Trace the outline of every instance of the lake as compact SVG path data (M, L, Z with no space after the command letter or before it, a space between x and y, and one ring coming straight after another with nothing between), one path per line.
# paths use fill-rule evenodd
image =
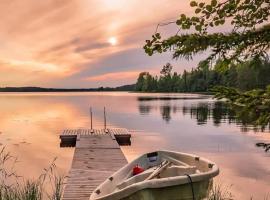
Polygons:
M263 149L256 147L256 142L270 142L270 131L261 132L236 119L223 102L217 102L210 96L194 94L141 94L122 92L94 92L90 93L0 93L0 108L1 112L0 121L0 144L19 159L16 168L17 173L28 178L37 177L42 171L44 167L48 167L55 157L57 157L56 163L61 173L67 173L70 167L74 148L60 148L59 135L64 128L90 128L89 107L93 107L93 128L103 128L103 107L106 106L108 127L121 127L129 129L132 134L132 145L122 147L123 152L129 161L143 153L159 149L165 149L197 154L205 157L219 164L221 174L215 179L215 183L220 184L232 193L235 199L262 199L270 194L270 152L266 153Z

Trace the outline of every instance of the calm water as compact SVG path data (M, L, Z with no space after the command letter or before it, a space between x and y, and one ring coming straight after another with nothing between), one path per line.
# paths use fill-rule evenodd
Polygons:
M103 106L107 106L109 127L124 127L132 130L132 146L121 147L126 157L131 160L142 153L158 149L166 149L194 153L208 158L216 162L220 167L221 173L215 181L230 189L236 199L248 199L252 196L256 199L262 199L270 193L270 153L266 153L261 149L256 147L254 143L263 141L270 142L270 133L249 131L250 127L243 126L240 121L236 121L232 113L220 102L216 102L208 96L185 94L140 94L119 92L117 93L36 93L18 94L14 93L8 94L0 93L0 108L1 112L0 121L0 143L8 149L12 154L17 156L20 161L17 165L17 172L27 177L34 177L40 174L44 168L57 156L56 164L63 172L67 172L70 166L74 148L59 148L59 133L66 128L78 128L89 127L90 122L89 115L89 106L93 106L94 116L94 128L102 128L103 120Z

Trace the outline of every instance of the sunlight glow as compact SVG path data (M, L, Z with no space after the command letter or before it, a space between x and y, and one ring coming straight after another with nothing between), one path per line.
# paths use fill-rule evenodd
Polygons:
M108 40L109 43L114 46L115 45L117 44L117 39L114 37L110 37Z

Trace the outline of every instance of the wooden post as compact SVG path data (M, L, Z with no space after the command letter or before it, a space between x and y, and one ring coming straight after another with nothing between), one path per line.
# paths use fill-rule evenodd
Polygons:
M92 107L90 107L90 113L91 127L91 133L95 132L93 130L92 117Z
M106 109L104 105L104 129L106 133L108 133L106 121Z

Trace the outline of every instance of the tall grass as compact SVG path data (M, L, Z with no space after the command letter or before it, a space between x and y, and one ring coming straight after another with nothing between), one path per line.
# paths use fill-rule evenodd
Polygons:
M15 172L15 166L18 161L17 158L13 157L10 153L5 150L3 147L0 152L0 200L42 200L46 199L53 200L60 200L62 195L65 177L58 173L55 163L55 158L48 168L45 168L41 175L36 179L30 180L26 180Z
M264 197L265 198L261 200L269 200L270 198L270 193L268 194ZM253 200L253 197L251 197L250 200Z
M230 187L223 187L223 186L219 184L215 184L210 190L206 199L207 200L239 200L235 198L234 198L231 192L230 191ZM270 194L268 194L261 200L270 200ZM250 198L246 200L253 200L253 197L250 197Z
M208 193L207 200L232 200L234 199L232 193L227 189L229 188L225 188L218 184L217 184L213 186Z

